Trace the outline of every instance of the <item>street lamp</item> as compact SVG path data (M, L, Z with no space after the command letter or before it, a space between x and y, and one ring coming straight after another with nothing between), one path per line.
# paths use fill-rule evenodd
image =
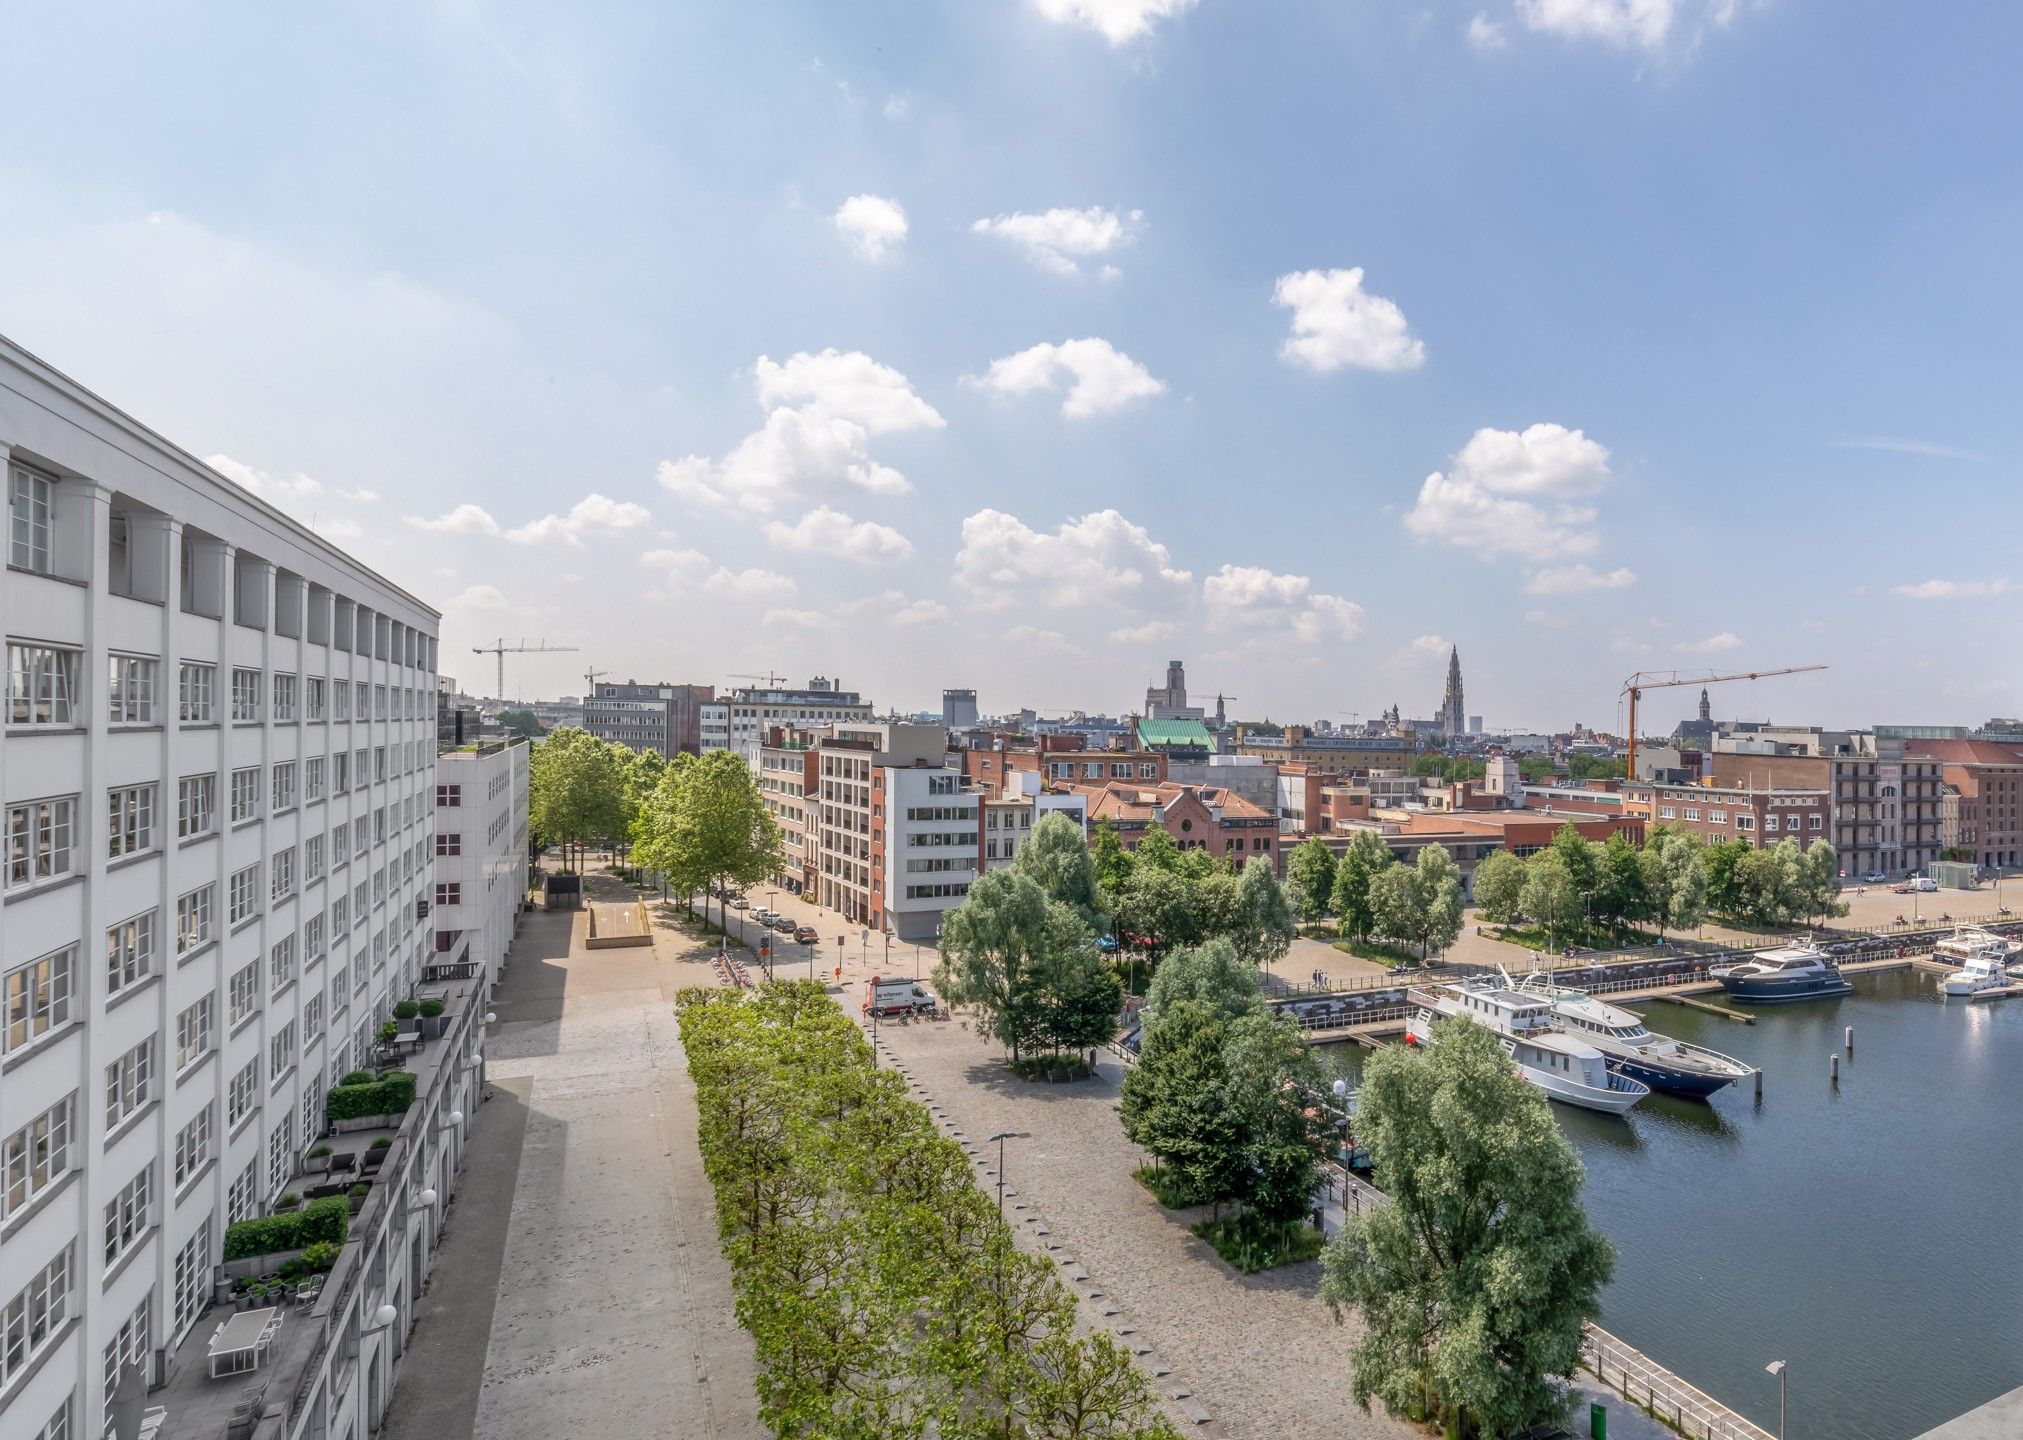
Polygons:
M1003 1131L986 1138L986 1143L996 1143L998 1147L997 1197L1001 1218L1003 1214L1004 1190L1004 1142L1010 1139L1021 1138L1031 1138L1028 1132Z
M1767 1372L1777 1377L1780 1382L1780 1403L1779 1440L1784 1440L1788 1391L1788 1377L1786 1371L1786 1361L1779 1359L1771 1362L1765 1367Z

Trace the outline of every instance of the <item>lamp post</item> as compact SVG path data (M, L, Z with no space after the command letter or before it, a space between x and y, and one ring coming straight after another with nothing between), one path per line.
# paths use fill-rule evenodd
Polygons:
M1786 1418L1788 1391L1788 1379L1786 1361L1779 1359L1771 1362L1765 1367L1767 1372L1777 1377L1780 1383L1779 1440L1784 1440L1786 1432Z
M997 1199L1001 1218L1003 1214L1004 1190L1004 1141L1016 1138L1031 1138L1029 1132L1002 1131L986 1138L986 1143L996 1143L998 1147Z

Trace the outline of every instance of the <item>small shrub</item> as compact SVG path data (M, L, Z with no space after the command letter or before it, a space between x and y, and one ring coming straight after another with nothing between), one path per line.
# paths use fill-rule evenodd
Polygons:
M300 1258L309 1271L326 1271L333 1266L341 1250L341 1245L321 1240L304 1247Z
M236 1222L226 1230L223 1258L227 1260L245 1259L287 1250L303 1250L317 1241L341 1245L349 1231L349 1205L342 1197L325 1197L291 1211Z
M333 1153L332 1148L326 1144L319 1144L309 1152L312 1158L329 1158Z
M1207 1241L1225 1261L1246 1274L1315 1259L1325 1246L1325 1236L1304 1221L1274 1222L1250 1211L1202 1222L1192 1227L1193 1233Z
M335 1122L377 1115L394 1115L403 1112L415 1102L417 1078L411 1071L393 1071L383 1078L366 1083L341 1085L331 1090L326 1099L326 1117Z
M283 1263L279 1271L280 1278L284 1281L291 1282L297 1280L306 1273L309 1268L303 1259L298 1257Z
M368 1183L362 1182L352 1185L347 1193L349 1198L355 1200L362 1200L368 1195L370 1187Z
M439 1018L444 1012L446 1007L443 1000L434 997L420 1001L419 1006L419 1013L422 1018Z
M1175 1210L1189 1208L1198 1203L1186 1186L1176 1170L1146 1166L1133 1170L1133 1175L1157 1200L1162 1207Z
M385 1042L393 1040L398 1033L399 1028L397 1022L390 1020L381 1025L378 1032L379 1041Z
M419 1012L419 1004L412 1000L401 1000L394 1005L393 1012L396 1019L404 1020L415 1018Z
M301 1202L300 1197L292 1193L282 1194L276 1202L275 1208L280 1211L289 1211L298 1208Z
M367 1149L371 1151L382 1151L390 1148L392 1143L390 1137L380 1136L372 1140Z

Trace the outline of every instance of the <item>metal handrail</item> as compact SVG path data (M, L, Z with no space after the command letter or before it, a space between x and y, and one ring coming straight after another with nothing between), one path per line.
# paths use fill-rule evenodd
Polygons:
M1606 1385L1660 1418L1669 1418L1674 1427L1692 1440L1772 1440L1768 1432L1661 1367L1657 1363L1591 1322L1586 1325L1582 1346L1582 1364ZM1613 1380L1607 1371L1612 1365L1616 1373Z

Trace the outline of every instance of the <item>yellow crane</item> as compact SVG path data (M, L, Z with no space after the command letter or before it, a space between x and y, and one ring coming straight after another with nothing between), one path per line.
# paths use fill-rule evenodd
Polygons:
M1749 680L1824 670L1825 664L1809 664L1748 672L1692 674L1670 671L1636 672L1624 682L1619 698L1627 696L1627 727L1628 749L1626 778L1635 781L1638 741L1637 705L1645 690L1699 685L1703 686L1735 680Z

